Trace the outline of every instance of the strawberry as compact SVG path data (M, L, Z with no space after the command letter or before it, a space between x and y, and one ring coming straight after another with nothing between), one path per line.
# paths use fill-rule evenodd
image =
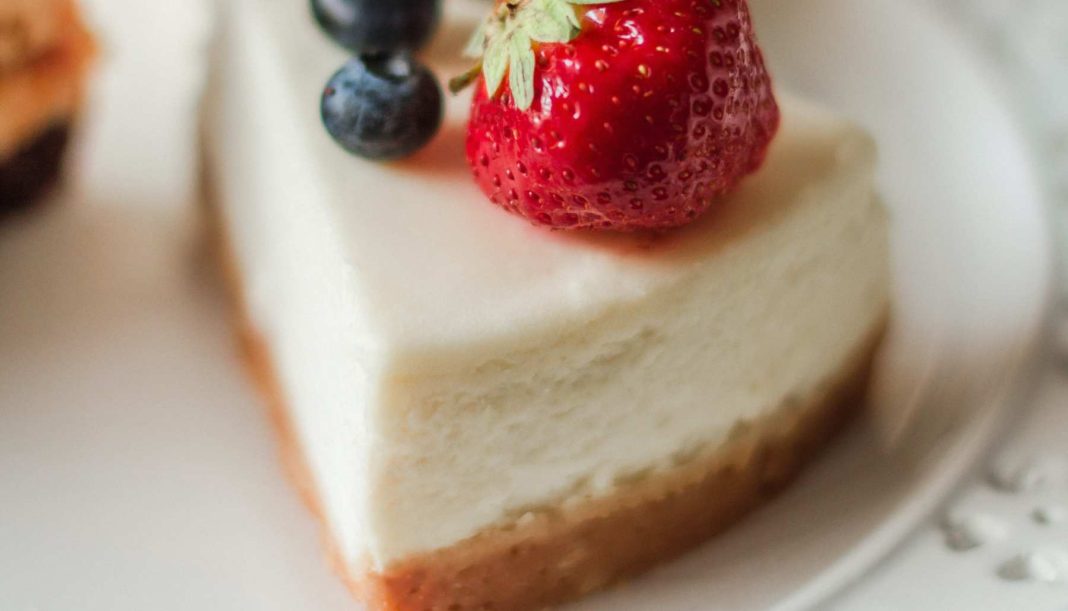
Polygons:
M466 149L477 183L494 203L537 224L559 229L595 228L620 231L671 228L691 222L761 165L779 123L779 112L745 0L498 0L494 10L472 41L471 50L482 53L479 66L453 83L455 88L476 80L479 85L473 100Z

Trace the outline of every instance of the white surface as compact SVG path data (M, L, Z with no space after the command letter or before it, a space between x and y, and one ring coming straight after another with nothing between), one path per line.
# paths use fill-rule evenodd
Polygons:
M307 6L282 0L234 1L223 22L205 120L212 183L245 285L251 318L272 353L297 434L341 552L355 575L368 568L384 569L412 554L443 548L532 512L611 493L619 481L674 467L680 458L718 448L739 424L760 419L792 401L806 403L849 364L884 319L889 290L887 218L874 197L875 145L856 127L792 97L782 96L783 127L763 169L703 220L666 238L549 233L489 205L463 165L431 172L417 159L397 168L353 159L330 140L311 103L322 84L312 67L335 66L344 59L307 16ZM456 96L436 149L460 146L470 96ZM443 32L471 28L460 3L447 12ZM456 49L430 54L448 67Z
M191 174L181 158L189 150L191 113L169 79L153 80L161 63L144 61L144 51L185 53L158 37L145 42L150 23L181 24L188 7L100 0L99 9L124 18L137 9L144 14L124 32L110 20L116 69L102 85L105 96L130 77L144 95L102 97L102 121L91 130L86 178L68 206L0 231L0 438L0 609L354 609L322 561L314 526L280 476L266 420L234 361L219 296L189 252L198 246L177 197ZM1007 381L1038 318L1048 275L1034 181L1010 120L954 37L902 3L811 0L788 4L762 2L776 14L761 15L762 35L780 77L854 114L874 129L884 150L883 190L897 216L903 302L896 350L935 355L937 375L923 413L934 415L936 444L910 445L915 461L882 454L870 432L858 429L784 498L714 544L629 586L576 606L588 609L683 609L793 607L814 602L861 572L913 527L980 451L993 423L985 407L1003 400ZM916 581L898 582L883 591L882 603L917 592ZM148 150L176 163L138 163Z
M1068 453L1065 449L1065 432L1068 428L1068 376L1051 368L1038 380L1034 410L1016 431L1008 444L976 474L972 483L956 496L943 513L959 516L983 515L1006 526L1005 536L991 539L965 552L949 548L939 515L862 581L837 597L827 608L836 611L895 611L901 609L947 609L1063 611L1068 603L1068 585L1008 580L999 574L1004 565L1020 555L1068 550L1068 525L1064 522L1044 523L1034 517L1039 508L1062 508L1068 505L1068 477L1052 477L1036 488L1016 493L991 485L995 467L1001 464L1055 463L1068 461Z
M1068 549L1068 481L1063 477L1068 458L1065 444L1068 416L1068 310L1062 306L1055 311L1056 322L1048 332L1049 351L1044 374L1034 383L1033 399L1017 404L1015 410L1027 416L996 456L966 483L941 515L985 515L1009 526L1005 537L964 553L953 553L944 544L945 535L935 519L866 578L841 596L829 607L837 611L862 611L908 609L1026 609L1030 611L1063 611L1068 608L1068 585L1008 581L999 575L1001 567L1022 554ZM1059 207L1061 252L1066 251L1068 208L1068 107L1062 103L1068 94L1068 6L1060 0L1023 0L1011 3L995 0L948 0L942 3L948 18L972 39L984 62L997 68L1021 119L1031 132L1039 168L1046 170L1049 198ZM1007 478L1022 485L1004 486L1005 473L1029 476ZM1061 261L1062 279L1068 267Z

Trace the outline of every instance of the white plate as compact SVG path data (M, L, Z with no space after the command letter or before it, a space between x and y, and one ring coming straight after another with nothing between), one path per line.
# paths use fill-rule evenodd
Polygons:
M97 0L93 5L112 54L101 80L78 182L61 207L0 227L0 609L19 611L235 610L356 609L323 558L316 525L282 477L268 420L236 360L222 300L185 201L191 179L193 46L200 28L190 4ZM878 392L879 417L857 428L781 499L704 549L627 586L576 605L584 610L800 608L814 604L863 572L896 544L941 500L989 442L1042 321L1050 273L1042 207L1026 151L995 87L951 31L914 3L901 0L759 0L755 9L762 38L779 82L835 106L874 130L883 152L880 188L894 214L898 312ZM898 451L886 452L880 434L898 435ZM921 416L903 434L903 410Z

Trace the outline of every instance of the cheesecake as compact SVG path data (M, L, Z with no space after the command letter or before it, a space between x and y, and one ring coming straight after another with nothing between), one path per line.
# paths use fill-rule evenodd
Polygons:
M73 0L5 0L0 6L0 213L26 206L43 194L58 178L71 127L82 105L86 76L94 51L92 39L83 24Z
M404 162L384 164L353 158L336 145L321 125L315 97L346 53L321 35L303 1L234 0L223 6L203 119L206 182L247 355L281 430L287 464L319 517L338 569L370 610L539 609L599 589L694 547L732 524L784 486L856 414L888 314L888 218L874 190L875 145L863 130L810 102L784 94L781 127L760 168L695 222L668 232L547 231L489 204L462 157L470 97L448 98L443 128L429 147ZM482 2L447 1L442 36L424 55L440 74L462 72L454 33L474 29Z

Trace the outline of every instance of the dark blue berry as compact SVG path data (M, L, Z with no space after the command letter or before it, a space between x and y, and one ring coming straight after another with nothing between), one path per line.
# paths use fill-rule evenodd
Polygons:
M438 82L430 71L407 54L360 56L349 61L330 80L321 98L321 115L327 130L340 145L352 153L374 160L387 160L405 157L425 146L439 129L443 116L443 95Z
M312 10L321 27L338 43L358 53L366 53L411 50L420 49L433 34L439 21L441 12L440 0L311 0Z

